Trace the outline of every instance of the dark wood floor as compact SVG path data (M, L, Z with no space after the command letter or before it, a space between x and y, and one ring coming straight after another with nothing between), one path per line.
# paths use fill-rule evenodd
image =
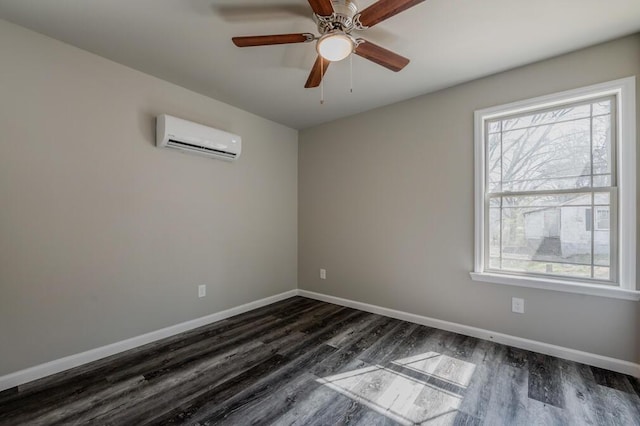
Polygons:
M640 381L632 377L494 343L300 297L296 297L269 306L0 393L0 425L104 424L121 425L163 424L236 425L263 424L329 425L346 424L371 425L421 424L498 425L640 425Z

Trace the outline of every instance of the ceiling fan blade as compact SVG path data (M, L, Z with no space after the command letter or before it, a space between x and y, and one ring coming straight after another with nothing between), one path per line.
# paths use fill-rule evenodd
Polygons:
M311 7L316 15L325 16L332 15L333 11L334 12L331 0L308 0Z
M371 27L387 19L426 0L380 0L361 11L359 19L361 24L366 27Z
M312 88L317 87L321 84L322 79L325 74L330 63L330 61L324 59L320 56L318 56L314 64L304 88Z
M259 46L296 43L310 42L314 40L314 35L310 33L297 33L293 34L266 35L260 36L251 36L233 37L232 40L236 46L241 47Z
M402 70L410 61L409 59L372 43L362 39L362 42L357 47L355 51L356 54L362 57L372 61L389 69L395 72Z

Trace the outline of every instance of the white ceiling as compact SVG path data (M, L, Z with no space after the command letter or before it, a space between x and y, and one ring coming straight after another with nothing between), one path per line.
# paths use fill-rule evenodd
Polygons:
M372 41L410 58L411 62L401 73L395 73L357 56L353 58L354 93L349 92L349 60L332 64L325 78L325 105L320 105L320 89L303 89L304 84L315 58L313 43L237 49L231 42L231 36L307 32L316 32L307 0L0 0L0 17L110 59L289 126L300 129L419 95L504 70L640 31L640 0L428 0L360 34ZM359 0L360 10L375 0Z

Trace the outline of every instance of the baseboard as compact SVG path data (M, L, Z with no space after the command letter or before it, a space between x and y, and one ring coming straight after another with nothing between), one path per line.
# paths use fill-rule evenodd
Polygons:
M488 330L405 312L319 293L298 289L297 294L301 296L352 308L385 316L440 329L495 342L518 348L553 356L601 368L626 374L640 378L640 364L559 346L496 332Z
M243 313L255 309L289 298L297 295L297 289L261 299L209 315L154 331L124 340L38 365L12 373L0 377L0 391L4 390L88 363L165 338Z
M0 391L4 390L85 364L168 337L283 300L297 295L339 305L453 332L566 359L634 376L640 378L640 364L527 339L460 324L346 299L299 289L295 289L219 312L107 345L38 365L0 377Z

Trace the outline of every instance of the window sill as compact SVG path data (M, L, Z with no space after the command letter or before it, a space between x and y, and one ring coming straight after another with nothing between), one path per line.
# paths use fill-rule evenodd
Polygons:
M541 289L596 296L619 299L636 301L640 301L640 291L637 291L607 286L540 278L523 277L510 275L470 272L471 278L475 281L480 281L506 285Z

